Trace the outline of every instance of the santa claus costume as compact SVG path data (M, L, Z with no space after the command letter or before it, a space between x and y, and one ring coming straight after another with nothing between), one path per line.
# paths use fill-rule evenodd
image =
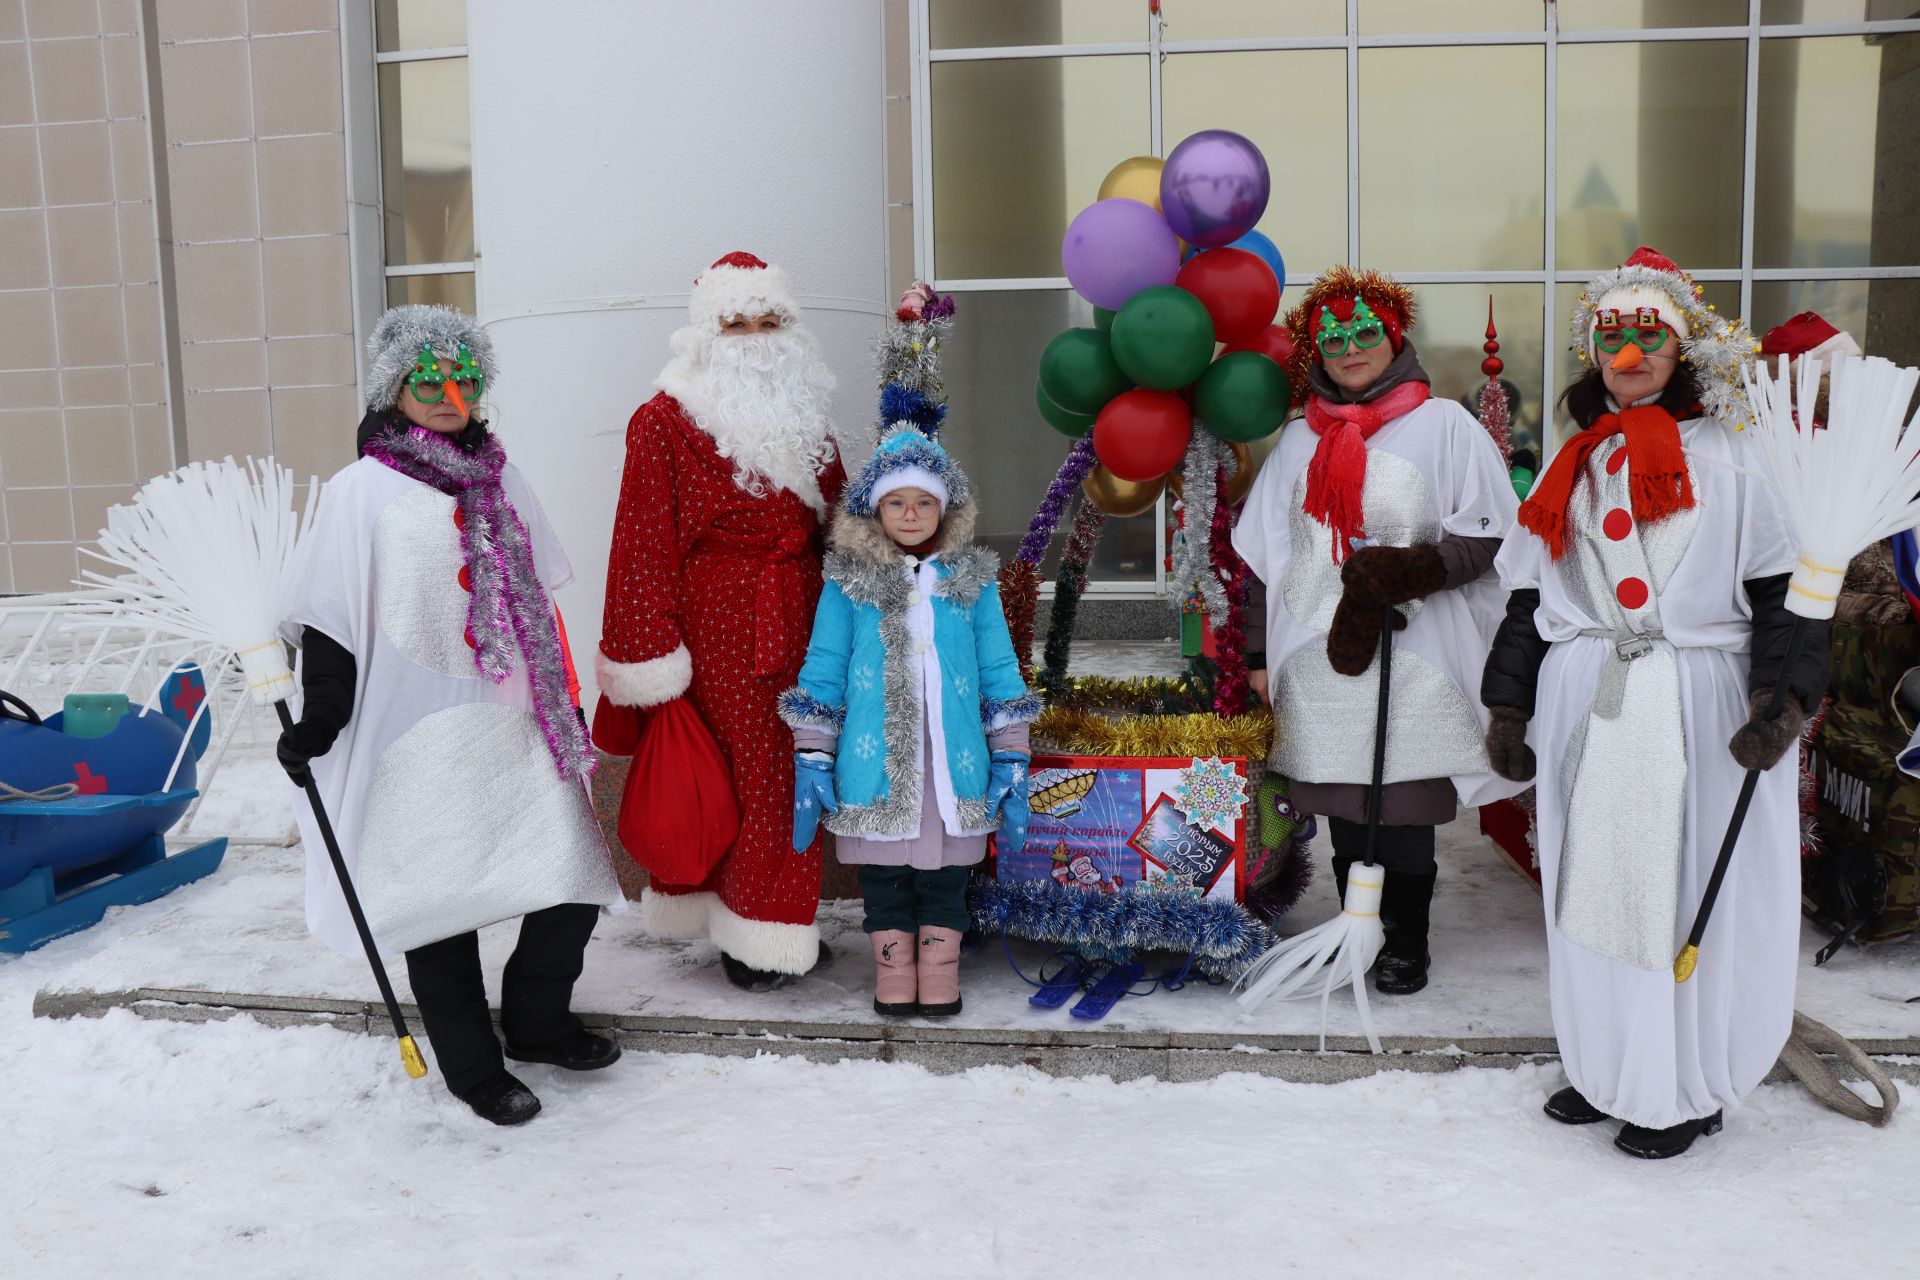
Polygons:
M1487 571L1513 517L1516 498L1498 449L1481 425L1456 402L1434 397L1407 331L1414 323L1414 295L1388 276L1338 267L1315 283L1286 321L1295 336L1296 373L1309 390L1305 416L1288 424L1257 478L1233 536L1234 547L1266 587L1265 662L1277 729L1269 765L1291 780L1294 805L1328 818L1341 896L1349 867L1364 856L1379 684L1377 655L1387 607L1396 609L1387 745L1377 861L1388 870L1380 911L1387 939L1375 982L1381 992L1407 995L1427 984L1429 909L1437 877L1434 827L1455 817L1458 804L1478 805L1519 790L1490 773L1482 745L1483 715L1473 695L1498 616L1498 593ZM1366 368L1368 352L1381 370L1357 390L1335 382L1329 359Z
M550 593L571 581L572 570L537 499L482 421L468 411L496 377L490 340L471 318L450 308L413 305L389 310L371 334L366 416L358 432L361 458L328 481L303 591L291 618L301 637L302 718L282 736L278 755L292 777L317 783L375 939L385 951L405 951L413 993L445 1084L484 1118L507 1125L531 1118L540 1104L505 1068L487 1004L475 929L524 916L501 986L501 1020L509 1056L588 1071L618 1058L618 1046L585 1030L567 1007L600 906L622 901L584 783L595 760L569 687L570 667ZM345 954L361 955L360 943L309 806L295 797L307 854L306 911L311 932Z
M1720 1127L1722 1109L1737 1103L1771 1070L1790 1031L1800 911L1795 762L1784 760L1824 686L1824 631L1793 670L1782 670L1790 619L1782 604L1796 553L1759 449L1737 433L1749 416L1738 374L1757 349L1749 331L1705 307L1690 276L1645 247L1586 287L1572 320L1576 347L1590 370L1562 398L1580 431L1561 447L1529 496L1496 565L1511 598L1482 687L1494 718L1487 745L1495 767L1514 779L1537 778L1538 848L1547 921L1553 1022L1570 1085L1547 1102L1548 1115L1569 1124L1624 1120L1615 1144L1631 1155L1663 1159ZM1764 768L1691 981L1676 983L1673 964L1698 906L1747 768ZM1762 711L1777 681L1792 693L1784 714L1769 721Z
M797 680L820 590L823 532L846 479L827 412L831 378L802 319L785 272L747 253L731 253L700 275L690 296L690 323L672 338L673 357L654 384L658 392L632 416L610 555L603 631L596 665L601 695L593 737L607 751L632 752L645 709L689 698L726 759L740 811L738 839L699 884L650 883L642 896L642 922L656 936L712 938L735 985L761 991L810 970L823 954L815 921L823 867L819 841L797 855L791 848L792 736L776 710L777 697Z

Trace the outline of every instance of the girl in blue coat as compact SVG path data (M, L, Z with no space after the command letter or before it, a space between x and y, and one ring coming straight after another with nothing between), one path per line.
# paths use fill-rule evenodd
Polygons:
M858 866L876 967L875 1009L883 1014L937 1016L959 1012L958 953L968 922L966 890L970 867L984 857L987 835L999 828L1009 850L1019 849L1027 826L1027 723L1039 713L1039 700L1023 683L997 593L998 556L971 543L976 510L966 477L937 442L908 427L887 437L848 489L832 526L825 584L798 684L781 697L780 710L796 738L795 848L806 849L823 814L842 863Z

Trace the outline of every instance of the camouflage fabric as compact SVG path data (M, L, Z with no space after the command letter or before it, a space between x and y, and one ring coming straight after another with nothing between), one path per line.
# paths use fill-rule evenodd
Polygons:
M1803 902L1808 915L1838 934L1848 930L1861 942L1889 941L1920 929L1920 780L1899 772L1894 760L1912 732L1896 713L1891 695L1905 672L1920 662L1920 626L1844 622L1837 618L1832 625L1830 706L1806 749L1815 803L1815 823L1803 863Z

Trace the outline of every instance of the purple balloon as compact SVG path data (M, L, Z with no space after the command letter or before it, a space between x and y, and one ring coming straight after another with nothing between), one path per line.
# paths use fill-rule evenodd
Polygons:
M1161 178L1161 204L1166 222L1179 237L1204 250L1227 246L1253 228L1265 211L1270 195L1270 174L1262 153L1248 138L1234 132L1216 129L1199 132L1182 141L1166 159Z
M1095 306L1116 312L1142 288L1173 283L1178 272L1180 252L1178 239L1158 212L1139 201L1118 197L1100 200L1080 212L1071 223L1062 242L1062 259L1066 275L1077 292Z

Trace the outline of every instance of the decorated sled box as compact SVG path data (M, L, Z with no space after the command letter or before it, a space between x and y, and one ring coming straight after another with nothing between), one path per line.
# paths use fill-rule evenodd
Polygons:
M1000 850L995 838L994 876L1003 881L1047 880L1100 893L1119 892L1145 880L1157 887L1193 886L1201 896L1239 902L1245 898L1247 768L1244 759L1155 758L1037 755L1032 758L1029 785L1030 820L1024 849L1018 855Z

